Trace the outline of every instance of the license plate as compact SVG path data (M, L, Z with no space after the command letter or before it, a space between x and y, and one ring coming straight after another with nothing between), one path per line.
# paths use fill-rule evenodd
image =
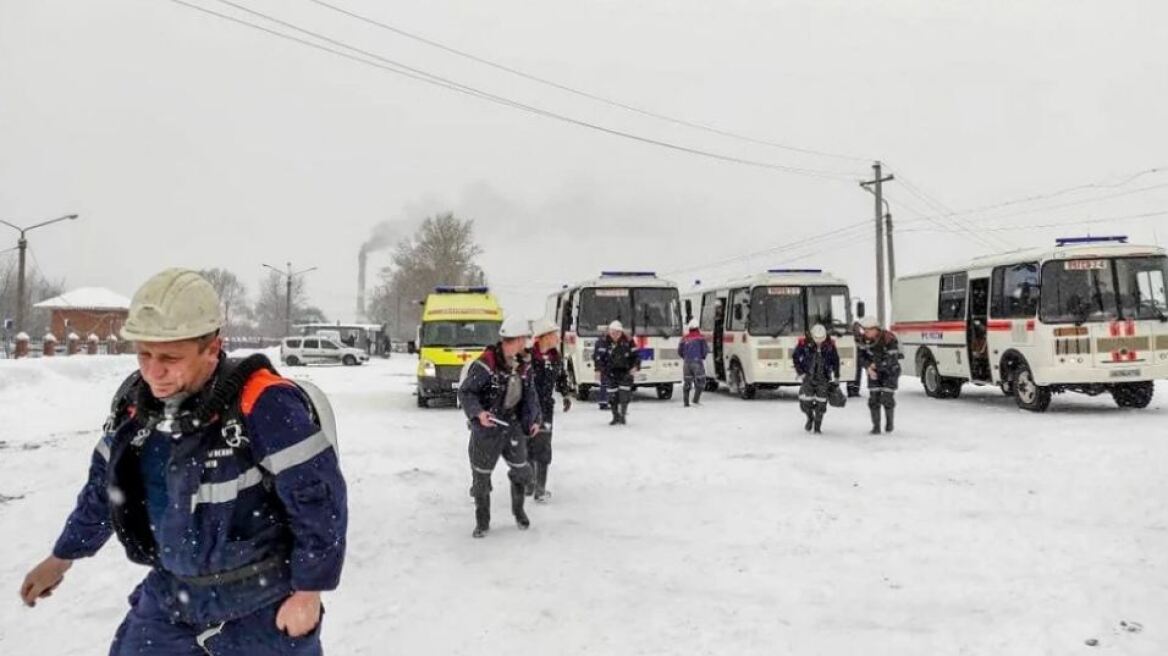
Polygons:
M1125 370L1113 370L1109 373L1111 378L1138 378L1142 376L1142 371L1138 369L1129 369Z

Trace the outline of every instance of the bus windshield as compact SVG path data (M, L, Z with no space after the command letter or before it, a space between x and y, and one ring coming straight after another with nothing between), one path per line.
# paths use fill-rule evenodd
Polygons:
M673 288L636 288L633 292L633 305L635 309L633 320L633 331L635 335L669 337L677 337L682 335L682 326L680 302L678 290Z
M499 339L500 322L496 321L468 321L464 322L446 321L429 321L422 324L421 347L485 347L496 343Z
M803 335L805 331L805 315L802 288L797 286L772 286L768 287L756 287L752 290L749 315L748 332L753 335L777 336Z
M1166 282L1168 282L1168 256L1119 258L1115 261L1118 281L1118 291L1121 315L1125 318L1165 320L1168 316L1168 299L1166 295Z
M851 321L848 288L844 286L811 286L806 288L807 296L807 319L810 326L821 324L830 332L838 336L850 332Z
M1041 290L1041 320L1051 323L1075 323L1098 322L1122 319L1164 319L1168 310L1165 294L1165 283L1168 278L1168 258L1162 256L1143 257L1060 260L1046 262L1042 268Z
M605 334L611 321L619 320L630 334L669 337L680 336L682 331L681 311L679 293L675 288L612 288L601 287L581 289L577 329L579 335L585 337L596 337Z

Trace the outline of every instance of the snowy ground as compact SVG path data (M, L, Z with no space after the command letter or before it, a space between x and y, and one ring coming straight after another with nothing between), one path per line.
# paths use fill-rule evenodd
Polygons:
M532 509L533 529L520 534L508 517L502 469L496 473L495 528L486 540L473 541L464 422L454 409L417 410L411 397L413 361L400 356L361 368L294 369L330 392L338 412L351 501L350 550L342 589L328 597L325 641L331 654L832 654L1168 654L1168 386L1145 411L1118 411L1107 398L1058 397L1047 415L1024 414L994 390L972 390L955 402L925 399L914 381L905 381L896 437L868 437L866 408L860 404L829 413L823 438L806 435L791 395L750 402L713 394L700 410L646 398L632 407L629 426L613 430L591 405L560 418L552 476L553 504ZM112 543L93 561L77 564L56 596L32 611L20 606L16 593L24 571L47 553L79 488L111 394L134 360L110 357L0 363L0 593L0 655L102 655L125 610L125 597L141 574Z

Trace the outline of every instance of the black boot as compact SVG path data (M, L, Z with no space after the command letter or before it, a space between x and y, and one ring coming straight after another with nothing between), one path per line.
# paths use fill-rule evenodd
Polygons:
M627 420L628 410L631 399L631 392L622 390L619 395L620 405L620 422L622 425L627 424Z
M813 426L813 432L816 434L821 434L822 430L822 424L825 413L825 410L821 409L817 409L815 412Z
M521 483L512 483L511 491L512 495L512 511L519 529L524 530L529 528L530 522L524 510L524 485Z
M881 434L881 409L879 405L870 406L870 414L872 427L869 434L876 435Z
M690 389L688 385L683 388L683 395L684 407L690 407Z
M476 496L475 499L476 511L475 509L476 526L472 534L473 538L481 538L485 536L489 530L490 520L490 500L489 496Z
M536 490L536 481L538 478L539 464L534 462L530 462L530 465L533 471L533 475L529 481L526 484L524 488L525 496L533 496Z
M700 405L700 399L702 395L704 387L704 383L696 384L695 385L693 400L693 405Z
M614 426L621 424L621 409L620 403L614 400L610 405L610 409L613 417L609 425Z
M538 468L536 478L534 500L538 503L545 503L549 500L551 493L547 491L546 487L547 481L549 464L541 464Z
M810 410L806 410L805 414L807 418L804 427L805 431L810 432L813 430L814 422L814 413Z
M888 433L892 433L894 429L894 408L890 407L885 407L885 431Z

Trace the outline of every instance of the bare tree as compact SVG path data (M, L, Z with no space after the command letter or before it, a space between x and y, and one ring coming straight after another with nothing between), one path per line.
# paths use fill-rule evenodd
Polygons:
M23 299L17 299L17 263L15 254L0 254L0 329L4 328L2 322L15 317L18 301L23 303L26 320L26 331L35 336L48 331L51 313L44 310L36 310L32 306L36 303L61 294L64 290L64 281L48 281L35 268L26 272L26 293Z
M373 293L368 313L378 321L392 325L394 338L400 340L412 334L421 317L421 308L419 302L438 285L471 285L485 283L485 275L475 261L482 251L474 240L473 220L458 219L451 212L425 219L412 237L399 243L393 257L393 265L380 271L381 283Z
M275 271L269 271L261 281L257 299L254 309L254 317L257 329L263 337L282 337L286 331L287 294L286 277ZM322 310L309 304L306 283L303 277L293 278L292 292L292 323L319 323L327 320Z
M248 299L248 291L245 284L231 271L219 268L203 269L199 273L211 283L219 296L225 315L225 336L234 336L242 334L253 328L254 313Z

